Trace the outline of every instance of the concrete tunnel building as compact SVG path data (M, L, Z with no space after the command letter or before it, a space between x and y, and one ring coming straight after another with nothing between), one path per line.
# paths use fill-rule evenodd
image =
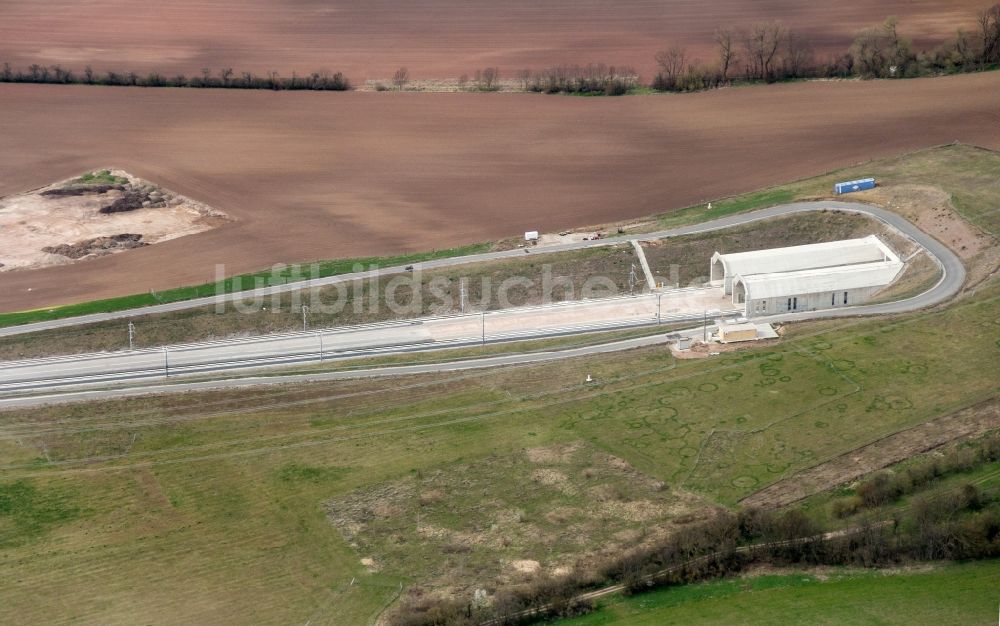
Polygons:
M745 317L851 306L865 302L896 279L904 265L894 251L874 234L864 238L729 254L715 253L711 259L711 283L722 287L726 295L731 295L734 305L744 305Z

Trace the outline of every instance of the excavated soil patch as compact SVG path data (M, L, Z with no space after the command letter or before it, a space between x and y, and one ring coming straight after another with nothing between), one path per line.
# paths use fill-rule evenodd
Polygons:
M208 230L228 220L224 213L119 170L108 169L90 173L29 192L0 198L0 272L62 265L152 245L164 241Z

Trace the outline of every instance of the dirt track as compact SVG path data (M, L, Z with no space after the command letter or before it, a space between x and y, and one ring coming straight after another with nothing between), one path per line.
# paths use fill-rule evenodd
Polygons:
M689 46L693 55L708 61L714 28L778 19L816 41L819 59L846 50L856 31L893 15L899 16L903 32L920 46L932 47L962 27L972 29L975 12L990 3L986 0L845 0L830 3L739 0L694 1L690 0L505 0L423 0L414 3L401 0L224 0L208 3L201 0L168 0L152 3L129 0L47 0L43 11L33 0L4 0L0 32L0 60L22 65L36 63L105 69L198 73L202 67L303 73L325 68L344 70L354 80L389 77L398 66L407 65L416 78L453 78L482 66L497 65L511 73L523 67L538 68L551 64L600 62L633 65L649 78L655 51L675 42Z
M239 221L212 231L68 267L6 273L0 280L0 310L7 311L138 292L212 280L216 262L232 273L259 269L276 263L426 249L510 235L534 228L546 231L649 214L826 171L838 166L955 140L1000 148L1000 73L908 81L812 83L723 90L701 94L613 99L500 94L289 93L0 85L0 194L22 191L110 164L218 208Z
M1000 402L996 397L970 407L893 434L802 471L752 494L739 502L744 506L777 508L791 504L814 494L854 480L864 475L959 439L977 436L1000 426Z

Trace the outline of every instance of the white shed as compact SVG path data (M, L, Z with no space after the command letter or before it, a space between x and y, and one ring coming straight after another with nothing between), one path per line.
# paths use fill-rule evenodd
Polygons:
M798 271L734 276L732 294L733 304L744 304L747 316L822 309L855 305L866 301L876 292L893 282L903 268L903 263L896 259L873 263L863 263L839 267L811 269Z
M758 330L756 325L752 323L747 322L745 323L728 323L719 325L719 340L723 343L730 343L734 342L756 340L758 337Z

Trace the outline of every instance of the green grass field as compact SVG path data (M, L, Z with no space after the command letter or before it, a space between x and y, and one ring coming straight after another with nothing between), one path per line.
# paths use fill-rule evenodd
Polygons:
M426 476L451 465L496 456L511 459L526 449L581 442L620 458L677 495L727 503L806 466L1000 391L994 372L1000 367L1000 345L983 346L983 333L996 327L998 283L978 298L938 313L909 316L889 325L883 320L852 322L814 334L805 331L779 346L707 360L676 362L661 348L531 367L404 380L341 383L121 401L8 413L0 432L3 484L27 484L34 496L17 498L0 519L0 563L11 578L0 613L2 621L134 621L170 610L178 621L301 621L357 624L390 598L401 581L410 586L431 572L367 571L360 558L384 564L393 552L372 539L356 552L326 517L323 505L418 472ZM512 532L504 554L536 560L546 569L567 562L566 547L549 554ZM451 487L442 507L473 507L482 493ZM437 519L434 525L451 533L468 532L460 520ZM582 381L589 372L600 382L589 387ZM53 513L45 503L55 499L63 509ZM598 546L585 542L572 548L584 552ZM608 532L628 531L611 519Z
M809 624L864 625L875 624L926 625L949 624L984 625L995 624L1000 600L1000 561L993 560L887 573L843 570L824 571L822 576L806 573L762 575L665 589L626 598L617 597L602 602L600 610L584 617L559 621L560 626L579 626L685 624Z
M517 579L506 562L533 559L545 571L591 554L610 540L623 548L643 540L642 511L677 521L668 505L728 506L770 482L889 434L1000 394L1000 281L994 279L948 307L889 318L826 321L793 325L782 342L698 360L675 360L663 347L522 367L383 380L346 381L140 398L5 412L0 423L0 568L4 569L0 623L247 623L365 624L398 595L435 580L442 570L457 566L469 586ZM771 590L730 594L729 602L768 595L792 617L808 622L815 606L836 617L836 598L845 597L842 619L918 619L916 608L865 614L860 595L876 581L852 574L844 580L792 585L760 583ZM939 621L975 623L990 591L997 587L995 564L972 564L953 585L957 606L949 613L910 588L882 594L886 608L908 601ZM383 492L389 506L333 523L329 510ZM576 445L587 454L526 466L524 459ZM601 506L622 513L594 519L592 487L601 491ZM610 468L628 473L656 489L635 490ZM992 214L977 201L965 209L992 225ZM804 590L836 590L809 602ZM473 468L466 483L459 468ZM927 583L944 591L951 582ZM997 618L995 597L988 618Z

